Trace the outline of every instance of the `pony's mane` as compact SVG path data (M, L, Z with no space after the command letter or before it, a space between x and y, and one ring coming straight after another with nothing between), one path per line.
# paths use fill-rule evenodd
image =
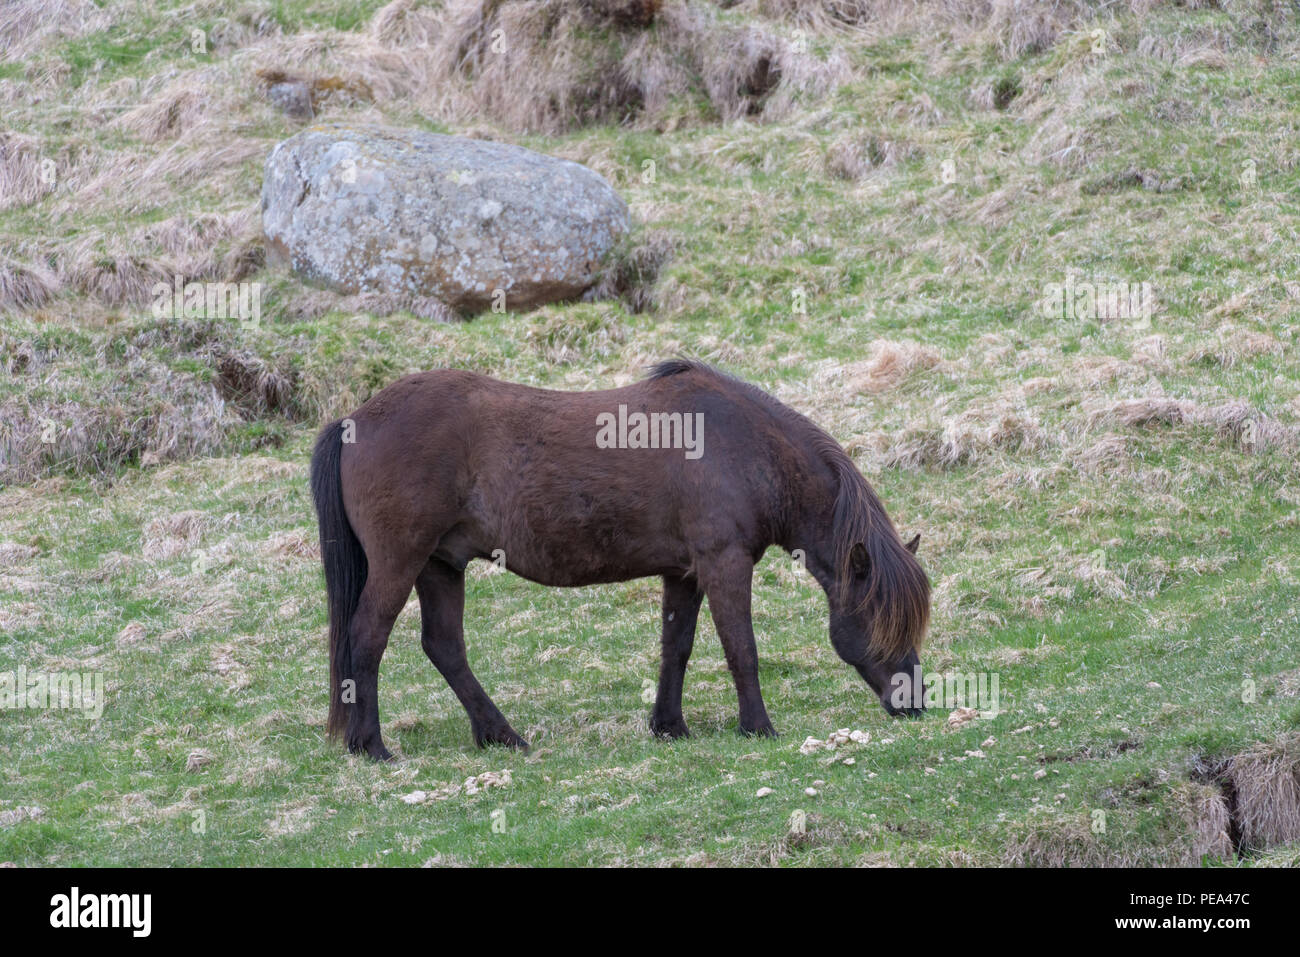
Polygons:
M853 579L851 552L855 544L864 544L870 560L870 582L859 610L869 610L873 623L871 648L881 660L896 661L921 643L928 625L930 588L928 579L916 558L906 549L877 495L845 451L831 435L803 415L753 385L699 361L680 357L656 363L647 378L658 379L694 371L726 382L788 424L802 431L819 457L834 473L838 487L833 507L832 522L837 589L847 596Z

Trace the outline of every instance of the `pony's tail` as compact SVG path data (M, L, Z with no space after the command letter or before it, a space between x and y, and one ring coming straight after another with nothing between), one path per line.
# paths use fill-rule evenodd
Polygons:
M311 488L318 520L321 554L327 592L329 619L330 690L327 730L330 737L338 736L346 723L346 710L342 701L343 683L352 678L350 626L367 578L368 566L365 553L349 522L343 506L340 466L343 431L341 420L326 426L319 434L311 461Z
M896 662L913 649L919 649L928 627L930 611L930 581L913 551L917 542L905 545L878 501L872 501L874 515L864 540L870 561L867 602L870 606L873 620L871 650L879 660Z

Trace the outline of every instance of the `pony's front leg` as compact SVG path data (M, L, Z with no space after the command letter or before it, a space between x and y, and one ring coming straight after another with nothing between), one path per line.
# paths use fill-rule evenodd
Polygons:
M756 645L751 622L751 594L753 562L749 555L738 549L731 549L709 561L700 563L700 580L709 601L710 610L738 693L740 730L747 735L777 736L768 717L759 686Z
M693 645L698 613L702 598L697 581L693 578L665 577L662 607L661 666L655 704L650 721L650 728L656 736L676 738L689 736L681 705L684 677Z

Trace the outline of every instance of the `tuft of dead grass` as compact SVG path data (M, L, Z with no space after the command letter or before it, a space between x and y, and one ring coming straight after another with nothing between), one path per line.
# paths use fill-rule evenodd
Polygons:
M837 138L827 148L825 159L826 172L833 177L853 182L860 181L875 170L888 169L903 161L913 159L920 155L920 150L913 144L872 134L849 134Z
M959 414L949 417L938 427L908 429L896 437L883 433L875 434L869 443L884 467L913 469L942 468L976 464L998 456L1022 452L1031 452L1044 447L1049 442L1036 414L1015 397L1003 395L989 400L976 401Z
M275 414L297 417L300 412L298 398L298 377L296 371L283 369L246 349L238 349L222 344L213 345L213 363L216 370L216 385L220 395L255 418Z
M657 304L655 289L661 272L674 255L676 244L672 236L662 230L652 230L637 236L626 245L613 251L607 258L595 283L584 295L584 301L622 300L632 314L653 311Z
M1082 815L1036 817L1015 827L1000 860L1004 866L1069 867L1199 866L1207 859L1235 860L1235 850L1231 835L1234 827L1228 803L1219 789L1208 784L1185 781L1174 785L1169 797L1174 812L1166 840L1161 844L1144 847L1110 839L1107 832L1093 832L1090 818Z
M95 397L67 395L55 397L19 394L0 402L0 482L31 482L58 473L107 474L128 463L177 459L215 450L236 419L211 386L171 374L165 367L138 360L122 368L120 378L102 386ZM65 387L68 383L61 377L52 377L50 384ZM169 401L160 405L154 397L167 394Z
M40 141L36 137L11 131L0 131L0 210L31 204L52 190L55 182L44 167Z
M35 262L19 262L6 256L0 256L0 310L32 310L45 305L61 291L62 286L54 272Z
M195 83L195 77L187 74L167 87L156 97L121 114L113 124L116 128L133 134L146 143L155 143L165 139L173 139L194 129L207 119L211 109L207 84Z
M0 9L0 54L6 60L21 60L55 39L70 39L105 29L114 21L114 11L88 0L8 0Z
M1234 821L1240 835L1240 847L1245 851L1300 841L1300 733L1294 733L1270 742L1262 743L1231 757L1219 772L1219 778L1229 785Z
M1117 860L1124 853L1114 851L1100 842L1090 830L1087 820L1079 815L1059 819L1033 820L1015 829L1006 844L1001 859L1001 865L1017 867L1081 867L1130 866L1134 862Z
M1285 343L1269 333L1250 329L1232 324L1226 324L1217 330L1213 342L1201 345L1191 351L1188 356L1188 361L1197 364L1215 364L1229 369L1245 361L1265 355L1282 356L1285 350Z
M1235 859L1235 849L1232 838L1233 824L1228 802L1220 789L1203 783L1189 782L1180 791L1178 797L1184 807L1183 816L1187 823L1191 836L1190 863L1198 863L1208 857L1224 860Z
M186 510L181 512L154 517L146 525L142 534L141 552L144 558L151 561L171 559L190 550L200 542L208 522L207 514L197 510Z
M402 46L427 47L437 34L439 27L439 21L434 10L416 0L394 0L376 11L369 25L370 36L378 43L389 46Z
M486 116L514 130L553 133L596 122L657 122L674 102L686 101L702 88L715 115L725 122L756 115L779 116L801 93L824 92L848 76L847 64L839 55L823 61L764 27L722 19L716 9L683 0L635 3L630 0L448 0L432 50L430 88L443 109L461 117Z
M1094 399L1085 402L1084 408L1089 428L1114 424L1131 429L1191 425L1210 429L1220 438L1246 451L1261 451L1273 448L1290 449L1300 445L1300 428L1283 423L1261 412L1245 401L1239 400L1207 406L1190 399L1181 399L1163 395L1151 395L1138 398L1116 400Z
M912 341L895 341L884 339L875 339L868 348L871 354L870 359L848 365L845 369L850 390L860 393L877 394L896 388L916 372L931 370L940 365L942 357L937 349Z

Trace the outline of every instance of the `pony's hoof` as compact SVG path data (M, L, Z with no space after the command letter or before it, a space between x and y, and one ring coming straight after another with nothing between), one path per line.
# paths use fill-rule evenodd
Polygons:
M393 754L381 742L353 743L349 744L349 751L354 754L363 754L372 760L390 762L394 760Z
M897 718L919 719L925 716L926 712L926 708L899 708L889 712L890 716Z
M764 737L775 738L780 736L769 721L758 725L752 728L748 728L742 725L740 729L742 735L748 737Z
M683 718L679 716L672 719L662 719L652 716L650 722L650 728L655 737L673 739L686 738L691 737L688 728Z
M528 743L510 727L506 727L487 732L476 733L475 737L477 745L481 748L485 748L489 744L501 745L513 749L526 751L530 747Z

